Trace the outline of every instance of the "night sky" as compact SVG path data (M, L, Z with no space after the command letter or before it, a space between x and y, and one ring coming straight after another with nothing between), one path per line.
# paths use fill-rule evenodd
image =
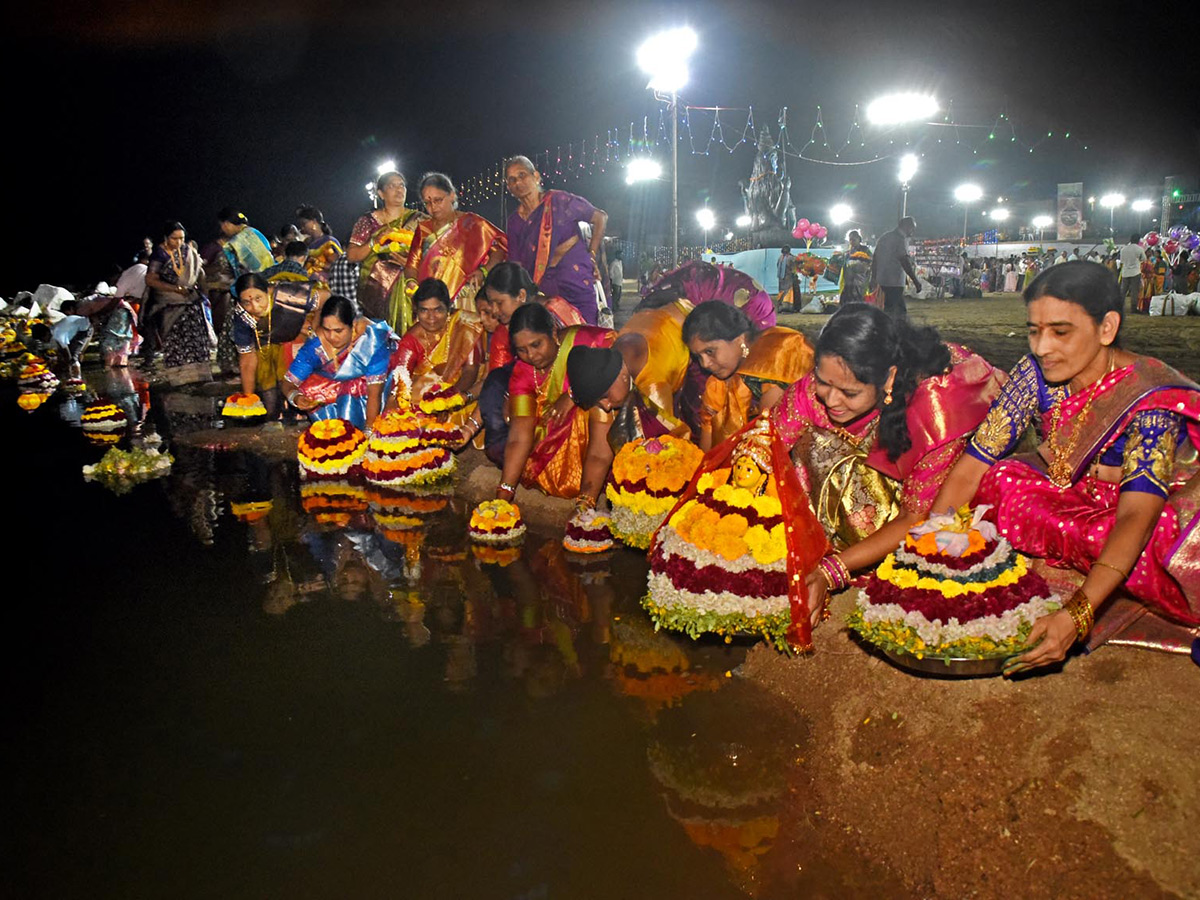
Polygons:
M107 276L168 219L179 219L202 243L214 235L216 210L239 205L259 229L272 234L302 202L319 205L341 239L367 204L363 187L380 159L395 158L410 179L431 168L465 180L509 153L533 154L638 121L658 110L633 59L637 43L661 26L686 22L700 34L684 103L754 108L756 123L774 126L780 106L788 106L793 146L806 144L820 103L830 145L808 151L832 161L852 125L854 107L889 89L931 89L962 124L990 125L1005 110L1024 145L1053 132L1032 154L1003 135L975 155L980 133L927 126L885 135L865 124L868 146L841 159L900 155L907 139L924 157L909 200L923 235L954 234L963 220L949 192L967 178L1015 206L1043 199L1049 213L1056 181L1084 181L1087 194L1117 189L1142 197L1169 174L1196 175L1200 139L1186 83L1159 76L1156 31L1174 27L1166 14L1141 15L1135 34L1128 16L1099 17L1087 6L1064 16L1053 5L976 4L642 3L606 2L420 4L299 2L247 11L234 2L138 4L102 1L63 3L11 24L7 82L14 203L7 233L11 250L0 283L4 296L44 281L81 287ZM898 199L894 159L868 165L838 166L790 160L798 214L825 221L831 204L845 200L868 232L892 226ZM707 200L725 227L741 212L737 181L750 175L751 147L696 156L681 147L680 191L682 243L698 243L692 213ZM583 194L610 212L610 229L632 237L664 230L670 194L665 185L633 190L612 170L554 184ZM741 134L746 112L722 114L730 144ZM707 141L712 119L693 114L697 150ZM477 210L498 219L499 206L491 202Z

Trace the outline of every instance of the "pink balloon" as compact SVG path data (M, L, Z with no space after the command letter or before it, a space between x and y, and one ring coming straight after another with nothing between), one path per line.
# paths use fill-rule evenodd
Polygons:
M1145 235L1144 239L1147 245L1151 246L1155 246L1159 243L1160 237L1157 232L1151 231Z
M819 226L818 229L817 237L822 239L826 237L828 233L826 226Z
M806 218L800 218L795 225L799 229L806 229L810 226L810 221Z
M792 232L792 237L799 239L804 239L805 237L804 230L798 222Z

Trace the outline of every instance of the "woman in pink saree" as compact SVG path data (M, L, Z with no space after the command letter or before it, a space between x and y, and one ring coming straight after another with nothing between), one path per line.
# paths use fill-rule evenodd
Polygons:
M418 184L419 193L430 218L417 224L406 262L406 284L414 290L416 285L428 278L436 278L445 283L456 308L475 311L474 299L491 268L506 257L507 244L504 232L483 217L458 210L457 193L451 180L445 174L433 172L423 176Z
M1083 577L1080 585L1061 610L1037 620L1028 639L1032 649L1008 662L1008 675L1061 661L1077 640L1092 648L1120 634L1126 642L1187 653L1200 631L1200 467L1195 456L1200 443L1200 387L1160 361L1128 352L1118 345L1123 306L1117 282L1103 265L1073 260L1047 269L1025 289L1031 354L1020 361L934 503L938 511L971 502L992 506L988 515L1016 549ZM1018 444L1030 425L1036 425L1040 442L1034 453L1017 453Z
M816 344L814 369L791 387L770 413L776 435L789 449L801 483L833 550L807 578L812 624L825 606L828 589L844 589L852 572L876 565L901 542L908 529L927 515L942 484L1003 384L1004 376L981 357L959 345L943 344L933 328L917 328L870 305L857 303L840 308L824 326Z

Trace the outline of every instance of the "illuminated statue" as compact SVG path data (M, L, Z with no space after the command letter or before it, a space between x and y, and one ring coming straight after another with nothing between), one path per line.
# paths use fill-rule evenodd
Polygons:
M740 182L746 212L751 218L751 231L768 233L779 232L789 234L795 223L795 208L790 195L791 180L786 171L785 148L780 148L772 137L768 128L764 126L759 137L757 151L749 182Z

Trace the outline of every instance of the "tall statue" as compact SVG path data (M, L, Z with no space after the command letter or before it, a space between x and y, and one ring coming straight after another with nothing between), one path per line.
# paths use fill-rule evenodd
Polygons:
M789 234L795 222L795 208L790 195L791 179L786 173L786 160L781 162L782 150L773 139L768 128L764 126L759 136L756 155L749 182L740 182L746 212L751 218L751 231L764 233L783 232Z

